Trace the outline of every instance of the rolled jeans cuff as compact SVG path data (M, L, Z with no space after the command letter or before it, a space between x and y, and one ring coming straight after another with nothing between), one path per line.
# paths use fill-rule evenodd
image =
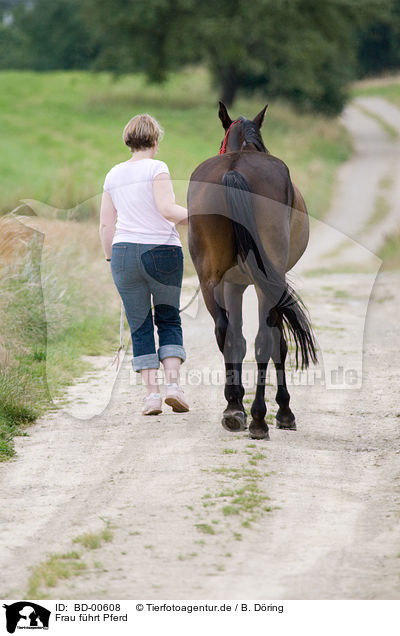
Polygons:
M161 346L158 350L158 356L161 362L164 358L171 357L177 357L181 359L183 364L186 359L186 353L184 347L180 345L170 344L172 345L165 345Z
M144 369L159 369L160 365L159 359L156 353L148 354L132 357L132 367L134 371L139 372Z

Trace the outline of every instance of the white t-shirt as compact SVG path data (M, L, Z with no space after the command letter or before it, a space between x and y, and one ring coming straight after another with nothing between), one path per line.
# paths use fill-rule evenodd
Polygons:
M153 180L158 174L165 173L170 174L167 165L161 161L148 158L135 161L128 161L115 165L106 176L103 189L110 194L114 206L117 211L117 217L116 228L112 243L127 242L148 244L181 245L179 235L173 223L169 221L161 214L156 206L153 191Z

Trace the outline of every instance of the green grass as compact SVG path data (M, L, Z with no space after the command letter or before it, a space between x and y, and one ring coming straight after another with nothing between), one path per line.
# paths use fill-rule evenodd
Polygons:
M400 77L390 77L390 76L385 79L371 80L365 80L357 83L353 86L352 93L353 96L378 96L386 99L396 105L400 107Z
M215 534L215 530L214 529L210 524L204 523L197 523L199 524L195 524L195 526L201 533L206 534L214 535Z
M202 498L208 500L206 507L218 505L212 513L218 512L222 513L222 518L233 522L240 523L242 527L250 528L253 522L262 517L266 512L270 512L272 508L266 505L270 498L265 491L265 483L264 478L270 475L253 468L249 468L245 463L237 467L232 467L225 465L216 468L212 471L224 481L218 480L217 484L221 488L212 493L208 491ZM245 454L251 454L247 461L256 466L258 462L268 458L265 454L257 450L257 444L248 444L241 450ZM197 528L200 524L204 529L212 527L205 523L197 524ZM227 455L226 451L231 449L222 448L222 454ZM251 451L247 449L256 449Z
M369 110L360 104L356 104L357 108L363 113L369 117L377 122L393 140L396 140L399 136L397 129L391 125L384 119L377 114Z
M343 251L347 249L348 248L353 246L353 242L351 240L347 239L345 240L344 240L335 247L333 248L329 251L324 254L324 258L328 259L335 258L339 257Z
M384 244L381 248L378 254L379 258L381 258L383 262L382 268L385 270L396 271L400 269L400 226L398 231L390 236L387 236Z
M52 397L62 393L62 388L72 383L74 378L90 368L90 364L81 360L81 354L90 355L104 353L105 340L108 336L109 347L115 333L112 333L110 323L105 316L94 316L60 333L60 338L50 350L46 365L46 358L37 359L33 347L33 353L28 352L17 355L14 366L0 371L0 461L4 461L15 455L13 438L24 433L26 426L34 421L48 409L53 407ZM49 394L48 384L52 389L52 395Z
M345 262L341 263L336 263L330 267L323 267L313 268L305 271L303 275L308 278L315 278L326 277L330 276L334 274L342 274L369 273L370 269L367 264L361 263L350 263Z
M26 597L36 599L45 598L49 598L49 593L48 588L54 587L63 579L67 579L80 574L87 569L87 565L82 559L82 554L74 550L65 554L55 554L49 555L47 559L34 567L28 582L28 587ZM88 550L96 549L102 546L103 543L112 541L113 535L107 524L107 527L98 533L85 533L74 538L72 543L81 545ZM101 568L101 563L94 561L94 568Z
M135 113L148 111L160 121L166 132L160 148L159 158L167 162L174 179L183 181L176 185L178 200L185 202L186 182L194 168L202 161L217 153L223 133L217 114L217 94L212 90L209 77L205 70L198 68L175 74L162 86L149 86L141 75L128 75L115 79L108 73L91 74L87 72L57 72L45 73L5 71L0 73L0 132L2 139L2 152L0 158L0 186L2 193L0 209L7 212L23 198L37 199L53 206L69 208L101 192L105 174L116 163L128 158L129 154L121 139L123 126ZM313 115L300 114L284 103L270 102L263 130L264 141L269 150L288 164L294 180L302 191L312 214L321 217L329 204L336 167L350 155L350 143L344 130L337 121ZM265 97L238 99L231 111L233 117L241 115L253 117L267 101Z
M76 552L69 552L71 553L57 555L57 554L52 555L45 561L35 567L29 579L26 597L34 599L48 598L49 594L45 590L52 587L55 587L60 580L67 579L80 574L88 567L80 558L80 555Z
M25 427L36 419L39 412L37 408L27 398L27 390L29 386L28 380L20 376L13 371L7 373L0 368L0 461L4 461L15 455L13 440L15 436L23 435Z
M349 298L350 296L349 292L346 290L338 289L336 290L335 290L333 295L334 295L335 298Z
M82 354L95 355L111 352L117 341L117 316L109 306L103 307L100 297L91 296L90 265L84 266L76 256L88 249L87 245L76 244L73 253L64 258L64 249L58 249L56 267L48 251L44 252L41 259L32 246L26 246L25 254L11 274L0 279L0 295L3 301L0 310L0 462L14 456L13 437L24 433L26 427L47 409L55 407L51 399L61 395L64 388L73 382L74 378L91 367L81 359ZM82 278L82 266L86 268L86 275ZM69 225L65 224L64 233L68 233ZM103 283L102 276L98 276L99 284ZM42 271L42 278L39 274L40 266Z
M72 543L78 543L85 547L89 549L98 549L105 542L111 542L113 538L113 532L108 528L107 528L98 533L86 533L79 536L74 539Z
M374 208L370 217L367 221L366 226L367 230L372 228L385 219L390 212L390 205L387 200L385 196L381 193L379 193L376 199L374 204Z
M390 212L390 205L387 200L386 193L387 189L392 185L393 181L391 178L385 177L380 181L379 186L379 191L374 202L374 207L370 217L367 221L366 226L366 230L373 228L377 224L381 222Z

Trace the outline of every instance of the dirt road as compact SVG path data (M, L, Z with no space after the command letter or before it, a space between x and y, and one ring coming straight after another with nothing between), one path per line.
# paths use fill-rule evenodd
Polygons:
M367 108L400 131L400 112L383 101L366 99L347 108L343 119L354 139L355 156L339 171L336 198L324 225L315 221L309 250L291 278L308 305L322 351L320 367L307 375L291 373L292 408L297 417L298 431L282 431L270 426L271 442L252 442L246 433L230 435L220 427L220 416L223 409L222 360L214 341L212 322L201 301L196 315L183 315L188 360L184 367L185 391L193 409L188 414L172 415L167 407L161 416L147 419L139 415L143 388L132 385L128 354L111 393L111 375L104 359L95 359L96 370L71 388L69 411L83 417L92 413L99 398L112 394L105 412L86 421L61 412L49 414L29 430L29 436L17 440L18 459L1 466L1 598L19 598L26 595L32 572L36 577L29 591L48 598L174 598L337 599L400 598L399 562L400 540L400 409L398 405L400 278L397 274L378 274L379 262L368 250L377 250L386 232L397 223L400 193L394 178L400 167L400 144L376 119L364 114ZM253 345L257 321L255 294L250 288L245 295L245 335L249 346L245 367L250 386L248 396L255 390L252 375L254 364ZM70 560L84 564L79 575L55 579L50 588L40 573L49 569L49 554L56 561L73 550ZM269 414L275 414L274 387L267 387ZM81 538L89 532L102 545L90 550L90 541ZM378 198L386 201L385 214L375 212ZM110 531L106 539L100 537L105 527Z

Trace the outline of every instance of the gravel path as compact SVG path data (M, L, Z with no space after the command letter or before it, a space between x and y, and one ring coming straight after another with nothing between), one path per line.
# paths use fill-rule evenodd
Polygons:
M223 365L213 337L213 324L202 302L183 317L188 360L184 366L185 392L192 406L189 414L172 415L166 406L163 415L149 419L139 415L143 388L134 385L127 354L116 382L104 358L95 359L95 370L70 389L68 412L50 413L29 430L29 437L17 438L17 459L1 466L1 598L19 598L25 594L32 569L52 555L78 551L87 568L80 574L39 589L46 598L176 598L337 599L399 598L400 414L398 404L399 366L393 363L393 352L398 350L399 274L377 274L381 262L371 254L397 220L400 198L393 171L399 156L399 142L355 104L346 109L343 119L354 139L355 156L340 170L336 197L326 225L314 222L309 251L291 276L310 310L322 352L322 364L307 375L290 373L292 404L298 423L297 433L270 428L271 442L252 442L245 433L230 435L219 425L224 403L221 380ZM245 334L249 348L245 365L251 398L254 368L253 345L257 322L255 294L251 288L245 294ZM362 106L397 127L400 112L381 100L363 100ZM93 551L73 541L78 535L101 532L108 525L114 537ZM385 195L389 210L369 224L377 197ZM274 387L267 387L269 413L275 413ZM100 411L111 394L107 408ZM201 372L203 383L197 386Z

